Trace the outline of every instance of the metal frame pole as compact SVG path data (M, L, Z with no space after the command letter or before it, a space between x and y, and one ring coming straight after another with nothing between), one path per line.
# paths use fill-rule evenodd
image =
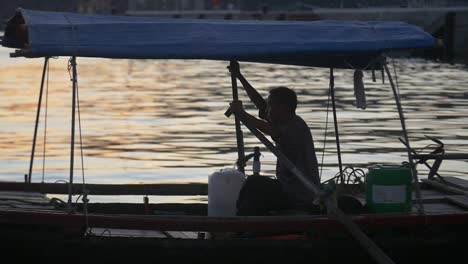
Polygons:
M416 196L419 206L418 210L420 214L424 214L424 208L421 199L421 195L418 176L416 170L414 162L411 156L411 149L407 131L406 127L404 114L402 108L401 102L396 87L394 83L391 74L385 62L383 66L385 70L392 88L397 107L402 128L406 147L408 158L411 168L411 172L413 179L415 183L414 186L415 186Z
M32 172L35 153L36 142L37 138L37 134L41 108L43 91L45 79L48 63L49 57L45 57L43 68L40 90L40 91L37 108L36 117L35 127L34 132L32 148L30 162L29 171L27 179L27 183L31 183L32 177Z
M71 133L71 142L70 165L70 174L68 186L68 212L71 213L72 211L72 206L73 184L74 162L74 156L75 134L75 115L76 105L77 83L77 77L76 62L76 58L77 57L73 56L70 61L70 63L72 67L72 84L73 88L72 105L72 110Z
M343 171L342 166L341 152L339 135L339 131L337 118L335 100L334 85L334 81L333 68L330 68L330 90L332 101L332 105L334 121L334 125L336 141L337 153L338 155L339 169L341 177L343 177L342 175Z
M237 141L238 161L238 170L242 172L243 173L245 173L245 169L243 165L239 165L244 163L245 157L244 146L243 135L240 123L240 121L236 115L235 119L236 137ZM233 101L237 101L238 99L237 80L235 76L231 73L232 93L233 97ZM230 66L234 68L233 64L237 63L234 61L230 61Z

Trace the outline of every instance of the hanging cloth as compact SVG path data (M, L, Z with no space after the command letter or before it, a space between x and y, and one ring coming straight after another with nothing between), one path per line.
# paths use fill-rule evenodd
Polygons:
M363 74L362 70L358 69L356 69L354 73L354 92L356 100L356 107L362 109L366 109L367 105L366 104L366 99L364 86L363 79Z

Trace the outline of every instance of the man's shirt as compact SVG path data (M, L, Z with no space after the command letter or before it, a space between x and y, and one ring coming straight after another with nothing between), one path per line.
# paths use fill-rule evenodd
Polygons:
M317 158L316 157L313 139L309 128L303 119L295 114L294 118L282 126L277 128L278 136L274 138L278 148L304 175L307 179L318 187L320 183ZM288 169L278 159L276 167L276 175L282 186L284 191L291 200L291 201L297 207L311 205L314 198L312 191L306 188L304 183Z

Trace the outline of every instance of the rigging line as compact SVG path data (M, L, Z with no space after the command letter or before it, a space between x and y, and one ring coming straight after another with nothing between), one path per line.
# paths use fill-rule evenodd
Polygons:
M68 184L68 182L64 180L58 180L53 183L55 183L64 182L62 183Z
M73 48L73 54L75 54L74 56L76 55L78 50L77 41L77 34L75 26L71 21L67 15L65 14L63 14L63 15L65 19L68 23L70 26L72 34Z
M42 73L40 89L38 102L36 114L36 119L34 129L33 141L32 146L30 161L29 167L29 171L26 179L24 180L28 183L31 183L32 177L33 165L34 161L36 144L38 127L39 123L41 106L42 106L42 100L44 84L45 80L45 76L48 63L49 57L45 57Z
M321 182L323 169L324 162L324 158L326 147L326 142L328 129L329 117L329 110L331 91L331 86L330 86L328 91L328 95L326 112L326 116L324 140L323 144L322 157L320 170L319 179Z
M338 155L338 160L340 173L342 173L343 172L341 154L338 124L336 111L334 86L334 75L333 68L330 68L330 84L331 96L332 106L334 121L335 136L337 153Z
M49 73L50 65L48 62L47 66L46 75L46 95L45 102L44 121L44 137L43 141L44 141L43 151L43 155L42 174L42 183L44 183L45 175L45 167L46 151L47 127L48 107L48 99L49 79Z
M84 158L83 149L82 136L81 115L80 106L79 89L79 85L77 80L75 80L76 86L76 95L77 105L78 119L79 133L81 158L82 184L82 191L83 199L82 197L83 205L83 211L85 218L85 227L87 231L85 232L90 232L89 225L88 209L87 207L89 200L87 196L88 196L88 192L85 187L86 181L85 182L84 163Z
M398 93L398 96L400 96L400 91L399 86L398 77L396 69L395 59L393 57L391 58L393 70L394 71L395 83Z
M84 163L83 147L82 140L82 130L81 121L80 108L79 89L78 81L76 81L76 90L77 104L78 122L79 130L80 144L81 158L82 172L82 176L83 192L84 194L85 184Z
M68 64L69 74L72 69L72 79L71 77L72 85L72 105L71 122L70 157L70 169L68 189L68 213L73 213L72 203L73 189L74 166L75 148L75 136L76 102L76 81L77 83L76 57L72 56L69 60Z

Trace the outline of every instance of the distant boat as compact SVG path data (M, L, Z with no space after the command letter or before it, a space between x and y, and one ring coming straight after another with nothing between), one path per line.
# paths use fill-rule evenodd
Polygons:
M44 76L49 57L69 56L73 84L70 179L68 183L34 183L31 176L40 106L38 110L29 172L24 182L0 182L0 235L5 255L36 260L54 259L58 256L64 261L74 260L125 261L172 261L234 263L276 261L328 263L341 261L389 263L439 262L454 258L462 261L468 258L465 248L468 236L468 181L459 178L439 176L438 168L444 159L467 159L468 155L445 153L442 142L430 137L438 146L429 154L416 153L411 147L407 135L404 116L397 91L386 63L386 54L392 51L433 48L435 40L420 28L399 22L314 21L310 22L258 21L182 20L90 15L27 10L20 8L8 22L2 42L3 46L16 49L11 57L44 57ZM318 186L306 181L299 170L255 128L247 128L321 199L325 212L312 215L301 212L284 212L263 216L207 216L208 204L103 204L89 203L87 195L209 195L207 184L178 184L126 185L73 184L77 82L77 57L141 59L201 59L268 63L330 68L330 93L334 104L333 69L351 69L365 71L383 71L392 86L402 126L402 141L408 154L407 164L370 169L369 173L343 168L340 159L338 176ZM240 124L242 120L236 118L236 134L239 159L244 159L243 139ZM417 161L431 168L427 179L419 180L415 170ZM46 198L43 193L68 194L68 202ZM237 83L232 78L233 100L237 100ZM72 201L73 194L81 194L82 202ZM340 158L338 131L335 125L338 154ZM353 211L351 205L356 203L362 206ZM42 77L41 94L44 82Z

